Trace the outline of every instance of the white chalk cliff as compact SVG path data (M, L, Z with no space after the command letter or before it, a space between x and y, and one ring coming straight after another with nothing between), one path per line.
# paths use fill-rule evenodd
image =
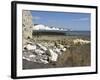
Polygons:
M42 24L38 24L38 25L33 26L33 30L65 30L62 28L52 27L46 26Z

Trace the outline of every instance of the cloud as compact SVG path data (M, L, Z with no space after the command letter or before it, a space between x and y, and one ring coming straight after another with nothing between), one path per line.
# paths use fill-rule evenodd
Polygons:
M77 19L72 19L72 21L86 21L90 19L88 18L81 18Z

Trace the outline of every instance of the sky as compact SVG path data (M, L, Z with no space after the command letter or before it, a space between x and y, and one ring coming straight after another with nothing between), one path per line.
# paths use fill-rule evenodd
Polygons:
M44 11L31 11L33 19L32 18L33 24L41 24L46 25L51 27L55 27L68 29L78 31L90 31L90 22L91 18L90 20L91 16L90 13L79 13L71 12L73 13L67 12L58 12Z

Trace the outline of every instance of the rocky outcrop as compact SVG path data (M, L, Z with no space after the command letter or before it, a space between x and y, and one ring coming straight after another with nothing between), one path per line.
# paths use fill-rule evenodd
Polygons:
M41 43L43 44L39 43L26 43L28 44L24 45L23 52L23 59L34 62L46 64L50 62L56 62L58 58L58 56L62 54L62 53L66 51L66 48L62 45L60 44L55 46L53 45L49 45L52 43L47 43L47 46L46 43Z

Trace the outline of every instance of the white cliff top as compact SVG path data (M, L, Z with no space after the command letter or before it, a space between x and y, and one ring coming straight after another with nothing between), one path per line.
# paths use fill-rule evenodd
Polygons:
M63 28L59 28L46 26L41 24L40 24L33 26L33 30L65 30Z

